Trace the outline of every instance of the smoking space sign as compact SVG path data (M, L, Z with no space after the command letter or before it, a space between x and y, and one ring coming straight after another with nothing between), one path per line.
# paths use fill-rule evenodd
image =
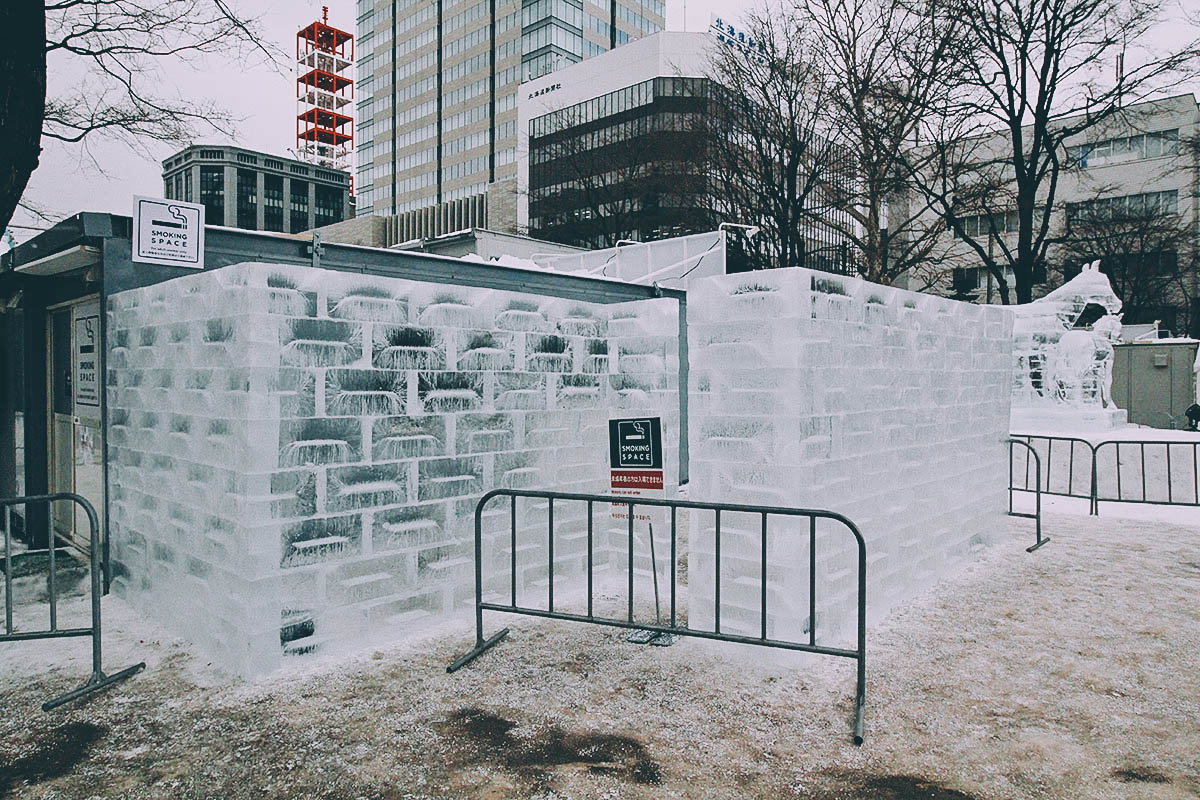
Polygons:
M132 260L136 262L203 269L204 205L187 202L141 197L134 197L134 204Z
M644 417L631 419L614 419L609 421L610 467L611 494L635 497L659 496L664 487L661 424L660 417ZM611 516L615 519L627 519L628 508L614 504ZM635 519L650 520L649 516L635 512Z

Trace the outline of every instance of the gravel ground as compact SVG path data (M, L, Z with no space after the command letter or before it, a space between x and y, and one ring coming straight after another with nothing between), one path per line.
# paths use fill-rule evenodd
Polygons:
M249 684L224 678L180 642L140 619L114 598L106 599L106 667L111 671L143 658L149 669L106 693L46 715L37 708L44 699L74 687L86 671L87 640L0 644L0 797L29 798L555 798L843 798L965 800L992 798L1200 798L1200 527L1177 519L1136 520L1051 514L1044 525L1053 542L1031 555L1032 522L1011 519L1007 535L982 561L935 587L870 631L866 745L850 744L854 664L838 659L765 655L761 651L686 639L667 649L632 646L615 630L511 617L511 639L454 676L443 667L470 644L472 630L458 621L425 638L379 647L339 661L320 661Z

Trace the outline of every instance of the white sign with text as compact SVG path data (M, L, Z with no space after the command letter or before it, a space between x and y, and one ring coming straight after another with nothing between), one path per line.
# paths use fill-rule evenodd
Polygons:
M134 196L132 258L134 262L203 269L204 241L204 206L196 203Z

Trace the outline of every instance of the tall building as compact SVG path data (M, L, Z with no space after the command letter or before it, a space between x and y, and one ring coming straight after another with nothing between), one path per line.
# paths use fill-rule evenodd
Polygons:
M516 179L518 84L664 28L664 0L416 0L358 0L357 214L402 215L415 211L416 235L435 235L444 231L426 228L424 221L454 217L459 212L426 214L423 210L441 205L481 204L489 184Z
M202 203L206 209L206 223L255 230L298 233L342 221L352 216L350 193L350 173L305 162L230 146L192 145L162 161L165 198Z

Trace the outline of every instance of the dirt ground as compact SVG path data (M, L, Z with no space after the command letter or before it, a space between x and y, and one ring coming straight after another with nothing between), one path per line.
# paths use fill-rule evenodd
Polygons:
M992 798L1196 798L1200 790L1200 525L1055 514L1045 520L1050 545L1026 555L1033 523L1019 519L982 561L935 587L870 631L866 744L851 745L853 662L824 658L775 658L755 650L686 639L667 649L629 645L618 630L493 615L490 628L511 624L511 638L458 674L447 675L443 667L469 645L473 631L462 621L429 636L245 683L222 677L181 642L140 619L114 598L106 599L106 666L110 671L144 658L148 671L89 700L44 715L39 703L76 685L86 671L87 640L0 644L0 798L338 798L376 800L439 798L842 798L961 800Z

